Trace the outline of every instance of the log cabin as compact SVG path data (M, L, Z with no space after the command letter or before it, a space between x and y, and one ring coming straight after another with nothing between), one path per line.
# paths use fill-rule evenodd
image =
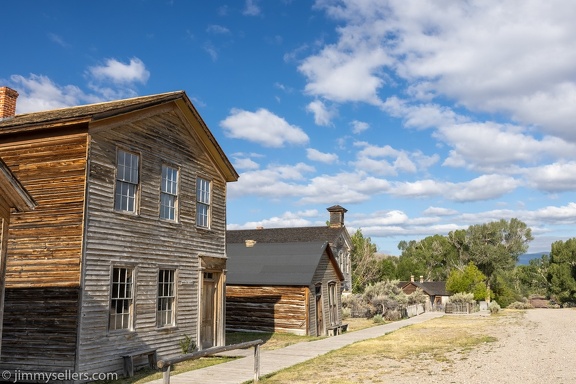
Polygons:
M126 371L123 356L137 355L139 351L153 351L158 358L181 354L180 342L189 338L200 348L225 344L224 302L226 255L226 185L238 179L238 175L209 129L185 93L173 92L27 114L15 114L14 108L0 108L0 156L38 204L34 211L13 213L7 230L5 294L0 370L97 373ZM6 87L0 87L0 102L14 106L19 93Z
M344 279L330 246L327 242L261 243L247 239L244 243L227 243L228 255L226 297L226 319L227 329L231 331L282 332L301 335L320 336L339 334L342 328L341 286Z
M414 277L412 274L409 281L399 282L398 285L407 295L411 294L419 288L429 297L425 304L425 311L443 310L445 305L450 301L450 294L446 289L446 281L425 281L423 276L420 276L419 281L415 281Z
M227 244L238 243L244 243L246 239L261 243L282 243L305 242L328 242L336 258L340 270L344 277L342 288L342 292L351 292L352 286L351 260L352 240L348 231L345 226L344 217L347 210L339 205L335 205L328 208L329 218L327 225L319 226L296 227L284 228L265 228L259 227L255 229L231 230L227 230Z

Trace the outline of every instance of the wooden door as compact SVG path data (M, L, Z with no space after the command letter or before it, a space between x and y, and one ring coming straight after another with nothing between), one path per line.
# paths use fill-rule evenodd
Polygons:
M200 337L202 350L214 346L215 346L217 317L217 281L215 278L216 273L208 272L204 272L203 279L203 283L201 297L201 318Z
M321 284L315 287L315 299L316 305L315 303L316 317L316 336L320 336L324 335L324 326L323 311L322 288Z

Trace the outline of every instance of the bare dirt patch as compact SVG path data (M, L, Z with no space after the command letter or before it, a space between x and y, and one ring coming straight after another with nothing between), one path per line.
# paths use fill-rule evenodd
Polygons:
M505 311L501 314L492 316L482 315L447 316L414 326L405 328L383 337L358 343L281 372L270 378L264 379L262 383L392 383L396 384L421 383L520 383L524 384L557 383L576 383L576 341L576 310L564 309L535 309L526 311Z

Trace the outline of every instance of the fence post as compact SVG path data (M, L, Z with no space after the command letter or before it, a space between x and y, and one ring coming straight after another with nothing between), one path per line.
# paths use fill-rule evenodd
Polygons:
M167 365L167 366L163 368L163 384L170 384L170 377L171 365Z
M260 345L258 344L254 346L254 381L255 383L259 382L260 370Z

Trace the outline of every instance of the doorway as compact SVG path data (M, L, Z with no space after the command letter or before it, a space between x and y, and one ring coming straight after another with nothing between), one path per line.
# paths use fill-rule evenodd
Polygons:
M324 327L323 310L322 289L322 285L315 285L315 294L316 328L316 336L320 336L324 335Z

